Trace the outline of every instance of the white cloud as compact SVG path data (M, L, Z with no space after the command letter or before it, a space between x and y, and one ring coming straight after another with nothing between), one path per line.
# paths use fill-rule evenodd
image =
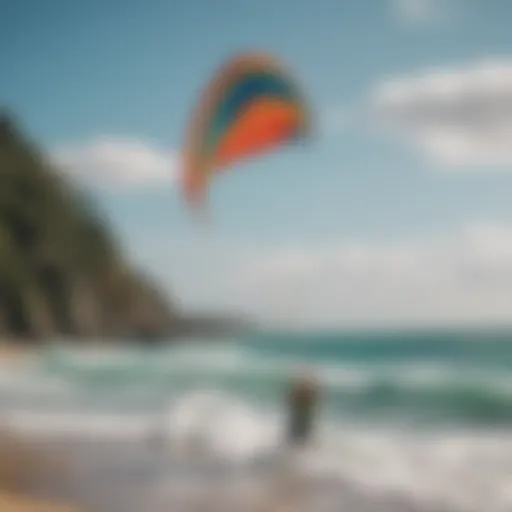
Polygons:
M169 284L171 290L190 308L242 311L268 322L297 327L335 327L461 323L470 322L512 322L512 226L499 226L487 224L475 224L441 236L412 240L390 242L378 245L348 240L326 246L238 247L232 243L197 242L177 252L178 243L154 256L146 255L145 262ZM202 264L204 254L208 254L208 265Z
M146 141L135 138L104 136L96 138L84 143L75 144L58 147L52 153L53 160L71 177L87 183L118 187L134 187L155 184L171 183L174 179L176 170L176 158L172 151L160 148Z
M385 81L376 87L370 98L372 118L377 121L381 128L385 128L411 142L425 154L437 162L455 169L474 168L489 166L512 168L512 60L491 60L456 69L432 69L418 74Z
M450 237L381 246L347 243L324 249L278 251L247 267L247 284L254 293L253 300L257 301L262 315L286 322L340 325L347 324L411 323L483 321L512 321L512 228L502 229L489 226L474 226Z

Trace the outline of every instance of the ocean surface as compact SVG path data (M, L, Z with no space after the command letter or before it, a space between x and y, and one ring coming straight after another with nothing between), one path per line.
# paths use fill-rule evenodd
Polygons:
M77 473L83 477L73 492L96 510L168 510L171 489L183 489L196 478L238 480L257 473L257 468L274 466L280 452L285 414L283 401L293 373L306 367L315 372L323 388L317 430L312 446L299 462L314 481L322 501L310 506L310 510L392 511L411 510L470 512L512 512L512 331L472 330L422 332L371 332L299 334L260 333L218 342L199 340L157 349L79 349L62 342L36 355L27 368L17 370L4 366L0 372L0 410L6 422L28 434L55 440L73 453ZM207 457L181 456L199 443ZM156 432L164 444L151 445ZM204 510L216 510L211 499Z

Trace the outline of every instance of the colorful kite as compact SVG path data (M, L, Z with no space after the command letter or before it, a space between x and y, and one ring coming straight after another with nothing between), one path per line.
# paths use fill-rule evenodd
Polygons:
M198 206L203 202L207 187L213 175L220 173L236 163L267 152L304 137L310 133L310 115L304 98L297 85L283 65L271 56L259 53L245 53L232 59L221 69L207 88L192 120L184 150L182 175L184 194L189 203Z

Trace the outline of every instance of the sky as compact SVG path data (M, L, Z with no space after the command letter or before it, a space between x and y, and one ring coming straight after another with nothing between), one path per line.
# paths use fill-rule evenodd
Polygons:
M190 311L224 311L240 313L274 325L317 328L327 327L480 323L512 323L512 35L512 3L507 0L260 0L87 0L0 0L0 103L13 109L28 133L44 147L60 169L88 189L118 233L132 261L148 270L179 304ZM184 131L196 101L214 72L229 57L248 48L272 52L291 67L306 92L316 117L313 139L304 146L290 147L238 166L213 184L210 201L211 222L201 226L186 212L178 185L179 157Z

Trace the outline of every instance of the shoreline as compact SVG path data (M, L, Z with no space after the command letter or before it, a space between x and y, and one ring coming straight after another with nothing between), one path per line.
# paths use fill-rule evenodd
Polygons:
M50 451L24 440L23 436L18 435L15 430L1 427L0 432L0 512L79 512L81 508L70 503L64 503L43 497L38 497L34 490L44 483L45 478L50 475L64 482L63 471L65 469Z
M64 504L47 500L43 500L31 497L24 493L16 493L3 490L0 490L0 511L3 512L79 512L79 508L72 505Z
M0 364L13 364L18 366L26 363L40 351L40 347L35 345L31 345L27 342L22 340L17 340L12 338L6 339L0 339Z

